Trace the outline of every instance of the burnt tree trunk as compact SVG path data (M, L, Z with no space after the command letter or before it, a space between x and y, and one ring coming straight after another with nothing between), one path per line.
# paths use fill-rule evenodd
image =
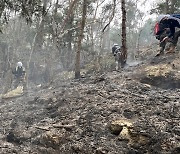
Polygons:
M122 17L122 48L121 63L121 67L123 68L125 66L127 58L127 53L126 38L126 13L125 0L122 0L121 3Z
M80 78L80 57L81 43L83 38L83 34L85 25L86 18L87 6L87 0L84 0L83 3L83 9L82 20L81 22L79 35L77 45L76 57L75 66L75 77L76 79Z

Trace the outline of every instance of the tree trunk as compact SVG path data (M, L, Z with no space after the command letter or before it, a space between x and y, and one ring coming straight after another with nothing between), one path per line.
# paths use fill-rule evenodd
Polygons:
M77 47L76 55L75 68L75 77L76 79L80 78L80 54L81 46L81 42L83 38L83 34L85 25L86 18L87 6L87 0L84 0L83 3L83 11L81 24L80 33L78 38Z
M6 78L2 81L4 82L3 88L3 92L2 93L4 94L8 92L11 88L13 80L12 70L10 69L6 72L5 77Z
M39 44L38 40L42 40L41 41L43 40L44 26L45 18L44 14L41 18L41 19L38 24L36 30L37 28L37 30L33 39L32 45L30 53L29 59L27 63L27 69L26 76L27 74L26 78L27 82L27 87L29 83L29 79L30 71L29 73L30 68L30 64L31 62L32 56L36 48L36 45ZM46 11L48 0L44 0L43 6ZM42 41L41 43L43 43ZM42 44L41 45L42 47Z
M168 14L169 12L169 0L166 0L165 3L165 14Z
M121 2L122 16L122 53L121 57L122 55L121 60L121 67L123 68L125 66L127 58L127 53L126 38L126 11L125 4L125 0L122 0Z
M63 32L65 27L69 19L69 18L71 15L73 11L74 6L75 6L78 1L79 0L75 0L71 2L67 15L62 25L61 30L62 28L62 34Z
M9 47L7 47L8 49L7 48L7 53L5 61L5 66L4 70L5 68L4 72L5 71L3 75L4 75L3 80L3 92L2 93L4 94L8 92L8 90L10 90L12 85L13 79L12 71L11 66L11 62L12 60L10 58L10 54Z
M171 6L170 13L173 14L175 10L175 6L176 0L171 0Z

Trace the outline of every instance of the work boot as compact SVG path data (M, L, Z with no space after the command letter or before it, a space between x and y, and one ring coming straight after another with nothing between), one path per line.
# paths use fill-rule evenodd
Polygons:
M154 57L157 57L164 54L165 53L161 51Z
M170 54L175 53L175 46L171 46L169 50L166 54Z

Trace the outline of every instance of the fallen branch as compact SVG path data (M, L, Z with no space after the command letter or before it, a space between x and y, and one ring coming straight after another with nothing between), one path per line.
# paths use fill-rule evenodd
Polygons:
M133 96L139 97L144 99L148 99L148 96L144 95L137 94L133 93L129 93Z
M115 13L116 4L116 0L113 0L113 6L112 15L110 17L109 21L105 26L102 31L104 34L105 29L109 26L114 17Z
M35 126L36 129L45 130L45 131L49 131L50 129L43 127L41 127Z
M56 128L63 128L69 130L70 130L76 125L63 125L59 124L61 125L54 124L53 127Z
M0 148L10 148L7 146L0 146Z

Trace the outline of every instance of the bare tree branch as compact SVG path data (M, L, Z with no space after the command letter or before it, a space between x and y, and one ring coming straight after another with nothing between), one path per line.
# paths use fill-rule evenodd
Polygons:
M75 5L78 1L79 0L74 0L70 5L66 18L65 18L63 23L61 27L62 32L63 31L65 27L65 25L66 25L69 18L73 11L73 9Z
M110 24L114 17L115 13L116 4L116 0L113 0L113 7L112 14L109 20L108 24L106 24L102 31L103 33L105 30Z

